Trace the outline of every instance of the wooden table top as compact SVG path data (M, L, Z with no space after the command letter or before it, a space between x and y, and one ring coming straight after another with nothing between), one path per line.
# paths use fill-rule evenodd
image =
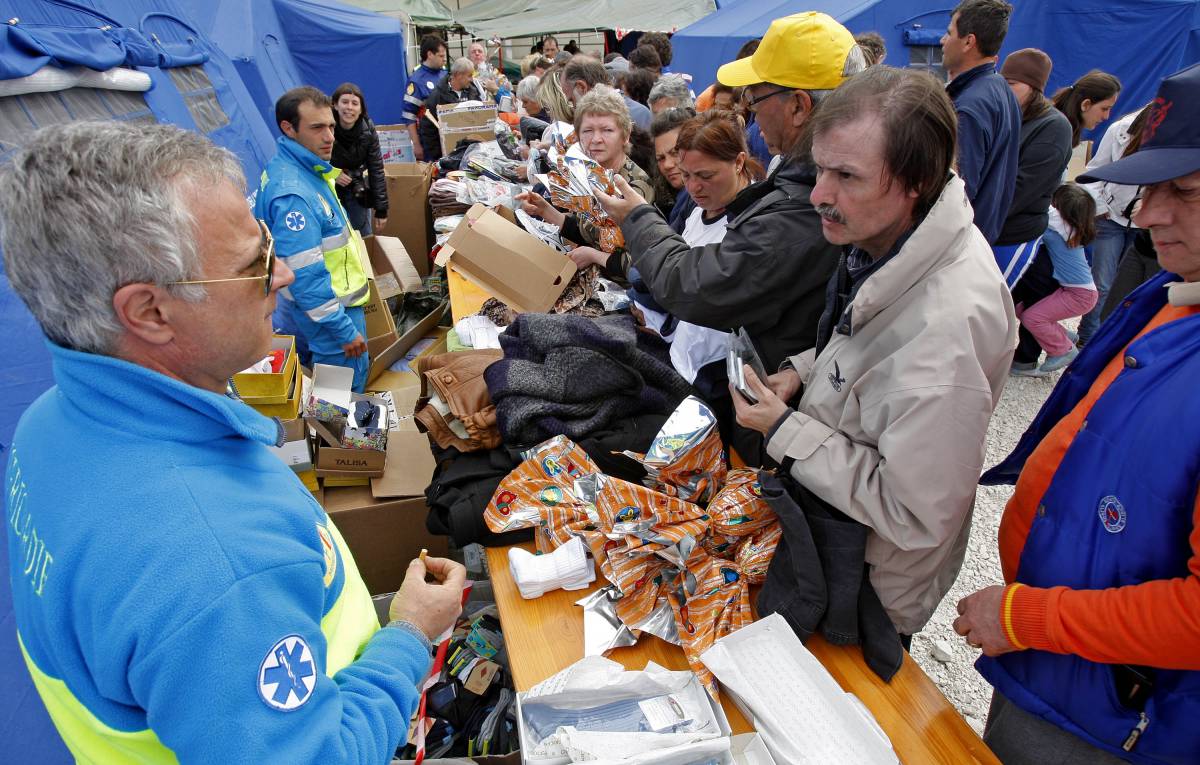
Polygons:
M890 683L883 682L866 666L859 648L832 646L816 635L805 644L844 689L853 693L869 708L889 738L902 763L908 765L978 763L999 765L999 761L910 656L906 654L902 667ZM516 690L524 691L584 657L583 612L574 602L603 584L602 578L588 590L554 591L533 600L523 600L508 570L507 547L487 548L487 558ZM642 670L649 660L673 670L689 669L681 648L644 634L636 645L614 650L606 655L629 669ZM727 696L721 699L734 733L753 731L753 727ZM532 542L520 546L533 551Z

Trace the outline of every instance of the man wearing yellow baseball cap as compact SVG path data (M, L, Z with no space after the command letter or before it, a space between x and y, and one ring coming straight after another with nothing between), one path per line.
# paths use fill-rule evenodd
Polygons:
M809 199L816 177L809 162L793 155L803 127L815 105L846 78L866 68L866 62L852 35L832 18L822 13L806 13L775 20L753 56L721 67L717 78L725 84L750 87L749 108L756 112L772 154L782 155L766 180L746 187L726 208L727 231L722 241L692 248L670 228L659 212L619 178L615 181L622 197L597 194L611 217L621 225L631 262L659 305L683 321L715 329L745 328L769 372L774 372L785 359L815 346L817 325L824 307L826 285L838 262L839 249L824 239L820 220ZM763 464L762 435L737 428L731 440L740 457L750 465ZM732 426L731 401L709 401Z
M753 111L772 154L788 154L798 142L805 122L818 102L850 76L866 68L866 61L852 34L832 17L820 12L805 12L774 20L753 56L728 63L718 68L717 77L722 84L744 88L743 97L748 108Z

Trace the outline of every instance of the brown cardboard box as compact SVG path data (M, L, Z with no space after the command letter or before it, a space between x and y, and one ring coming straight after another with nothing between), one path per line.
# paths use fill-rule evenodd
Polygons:
M413 162L413 154L411 138L408 124L398 125L375 125L379 141L381 155L384 163L403 162Z
M387 452L370 449L348 449L331 447L318 441L317 456L314 464L319 478L324 476L374 478L383 476Z
M398 238L384 236L369 236L364 240L374 277L369 283L370 296L364 307L364 316L367 333L368 352L373 362L400 339L393 317L385 301L390 298L405 292L421 289L421 281L414 269L416 264L409 259L406 249Z
M448 537L431 535L425 528L425 519L428 511L423 497L395 500L376 500L367 487L328 488L324 492L323 505L348 545L369 591L374 594L393 592L399 589L410 561L419 556L422 547L431 555L444 558L448 553Z
M418 430L412 415L420 392L420 386L403 388L399 394L393 392L393 401L397 417L397 424L389 434L387 448L387 461L383 476L371 479L371 490L374 497L389 497L422 496L432 477L436 464L426 435Z
M371 355L371 362L368 378L369 384L389 369L391 365L402 358L408 350L437 326L448 309L448 302L444 301L440 306L432 311L416 325L407 332L388 343L383 349L376 352L374 348L369 348ZM394 329L392 335L396 335Z
M433 166L427 163L389 163L384 165L389 203L387 225L375 233L400 238L420 275L425 277L430 271L428 256L432 247L432 219L428 201L428 192L432 182Z
M438 106L439 132L443 154L450 154L463 138L486 141L495 140L494 126L497 116L496 105L484 104L468 106L457 104L444 104Z
M444 266L448 261L464 277L518 312L544 312L549 310L562 294L576 270L574 263L567 257L482 204L476 204L466 213L465 217L439 252L436 263Z

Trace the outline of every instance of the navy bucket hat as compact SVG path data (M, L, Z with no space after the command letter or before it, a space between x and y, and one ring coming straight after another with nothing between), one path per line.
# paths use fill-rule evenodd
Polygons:
M1156 97L1147 108L1151 109L1139 151L1079 176L1076 180L1080 182L1103 181L1127 185L1149 185L1185 176L1200 170L1200 64L1196 64L1164 79L1160 86Z

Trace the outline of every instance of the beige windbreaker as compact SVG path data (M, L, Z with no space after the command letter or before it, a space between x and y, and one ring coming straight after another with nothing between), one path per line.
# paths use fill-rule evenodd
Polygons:
M866 548L872 583L899 632L911 635L923 627L957 576L965 552L977 481L982 471L988 422L1005 383L1016 344L1018 325L1011 298L986 241L975 225L962 180L953 175L933 208L895 257L863 282L851 304L851 335L835 334L816 360L812 349L792 359L805 385L799 409L777 428L766 449L774 460L794 459L790 473L813 493L873 530Z

